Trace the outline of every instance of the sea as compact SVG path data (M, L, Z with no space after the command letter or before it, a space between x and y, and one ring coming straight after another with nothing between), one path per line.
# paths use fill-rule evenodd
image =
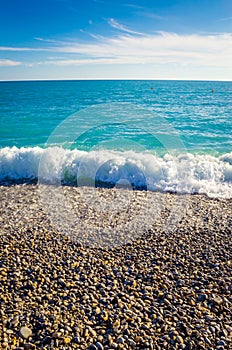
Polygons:
M2 185L34 182L49 183L73 186L90 186L123 187L143 190L195 194L204 194L210 197L225 199L232 199L232 82L198 81L153 81L121 80L91 81L32 81L0 82L0 181Z

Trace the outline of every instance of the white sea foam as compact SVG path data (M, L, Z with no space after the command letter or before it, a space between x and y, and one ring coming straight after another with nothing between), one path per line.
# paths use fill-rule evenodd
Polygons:
M189 153L181 154L176 156L169 154L160 157L146 152L142 153L137 153L133 151L129 151L119 152L107 150L103 150L87 152L76 150L68 150L58 147L52 147L45 149L39 147L27 148L8 147L0 149L0 181L21 181L38 179L42 182L60 182L68 184L79 184L77 185L100 183L111 185L115 185L119 183L129 183L132 187L143 188L154 191L168 191L180 193L197 193L206 194L211 197L222 198L232 198L232 152L216 157L207 154L203 155L194 155Z

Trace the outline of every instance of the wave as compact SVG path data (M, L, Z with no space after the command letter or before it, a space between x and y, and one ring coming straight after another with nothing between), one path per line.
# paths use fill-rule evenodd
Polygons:
M217 157L207 154L202 155L186 153L177 155L168 153L161 157L157 155L145 152L124 151L98 150L93 150L89 152L77 150L69 150L58 147L50 147L45 149L38 147L27 148L5 147L0 150L0 180L1 184L28 181L38 181L44 183L54 183L80 186L85 185L119 186L156 191L196 194L205 194L210 197L223 198L227 199L232 198L232 152Z

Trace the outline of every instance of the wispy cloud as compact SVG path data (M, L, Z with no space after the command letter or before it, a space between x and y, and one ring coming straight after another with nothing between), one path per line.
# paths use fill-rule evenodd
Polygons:
M119 31L113 37L96 35L90 34L90 41L86 42L77 42L73 38L65 41L52 41L41 38L37 38L39 47L35 48L21 47L0 47L0 51L45 51L50 52L53 59L44 59L38 58L37 61L33 60L33 64L46 64L64 66L85 65L108 64L116 65L123 64L174 64L184 67L188 65L194 67L217 67L229 70L231 71L232 51L232 33L208 33L186 35L160 31L152 34L147 34L134 31L129 29L111 17L108 24ZM2 60L2 64L8 62L9 66L11 61L7 60Z
M87 65L92 64L90 65L97 64L120 64L125 63L125 57L123 60L119 58L111 57L113 58L108 57L106 58L101 58L93 59L95 58L75 59L62 59L58 58L53 60L49 60L38 62L37 64L41 65L48 64L60 66L72 66Z
M139 5L133 4L129 4L128 3L124 4L125 7L129 7L135 9L143 9L144 7Z
M39 37L34 37L34 40L43 42L52 43L56 43L56 41L51 39L46 39Z
M113 38L101 37L96 37L95 42L83 44L65 43L61 46L53 48L55 52L66 53L77 55L74 60L67 59L67 64L77 64L104 63L114 64L155 63L174 63L186 65L187 64L198 66L222 66L231 68L232 52L232 34L204 35L195 34L189 35L183 35L161 31L151 35L132 35L122 34ZM65 59L61 62L65 65ZM57 64L62 64L58 60Z
M132 30L121 24L114 19L112 18L110 18L108 22L108 23L111 27L121 31L124 32L131 34L141 35L145 35L143 33Z
M0 67L9 67L21 65L22 64L21 62L5 59L0 59Z
M18 52L25 51L48 51L51 49L45 48L41 48L25 47L12 47L4 46L0 46L0 51L11 51L15 52L20 51Z

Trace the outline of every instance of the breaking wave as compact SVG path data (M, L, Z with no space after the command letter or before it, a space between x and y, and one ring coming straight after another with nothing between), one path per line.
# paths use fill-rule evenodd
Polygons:
M99 150L93 150L89 152L74 150L69 150L58 147L50 147L45 149L38 147L27 148L5 147L0 150L0 180L1 184L13 183L32 181L38 181L44 183L51 183L73 185L99 185L111 187L116 185L129 186L133 188L144 189L155 191L196 194L194 193L205 194L211 197L228 199L232 197L232 152L217 157L207 154L202 155L186 153L177 155L167 153L161 157L157 155L146 152L123 151Z

